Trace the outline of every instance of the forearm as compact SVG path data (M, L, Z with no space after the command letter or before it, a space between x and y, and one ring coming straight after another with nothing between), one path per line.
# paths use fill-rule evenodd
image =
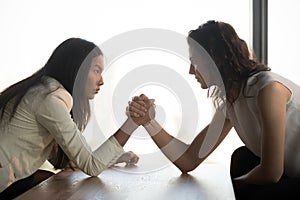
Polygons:
M221 132L213 130L209 132L209 125L204 128L196 137L190 145L188 145L175 138L169 134L154 120L151 121L153 122L146 126L145 127L147 131L151 136L153 140L166 156L169 160L173 162L181 171L185 173L194 169L208 157L214 150L223 140L226 136L230 130L232 126L229 120L226 120L224 124ZM214 134L208 140L205 140L207 134ZM213 140L210 139L213 138Z
M246 174L241 176L234 179L235 184L243 185L246 184L251 184L262 185L274 183L278 182L280 178L283 175L277 175L271 172L271 170L265 167L264 167L260 164L258 165Z
M152 120L150 124L146 125L145 128L152 138L155 143L161 150L168 159L183 172L187 172L190 171L200 164L204 159L199 159L198 155L199 149L201 145L203 139L199 140L199 139L193 141L192 145L188 145L166 132L155 120Z
M133 132L138 128L138 125L133 122L129 117L124 123L118 130L114 135L114 136L121 146L124 146L130 137Z
M188 145L174 137L168 133L161 127L157 121L153 120L145 127L145 128L152 138L155 143L167 157L167 158L175 164L177 163L177 161L185 152L188 149L189 145Z

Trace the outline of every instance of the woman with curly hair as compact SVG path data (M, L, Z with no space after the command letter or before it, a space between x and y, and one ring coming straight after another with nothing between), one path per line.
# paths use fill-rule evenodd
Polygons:
M185 144L166 132L155 119L155 113L150 100L144 95L135 97L129 105L129 112L134 120L144 118L144 122L139 124L144 126L156 144L171 161L184 173L188 172L196 168L222 141L233 127L245 146L240 147L232 153L230 171L235 193L236 199L291 199L300 197L300 87L291 81L271 71L269 67L256 61L251 54L245 42L237 34L233 27L228 23L213 21L209 21L188 33L188 40L191 65L189 73L195 77L203 89L209 89L209 94L212 98L216 109L213 119L195 138L191 144ZM146 107L138 102L142 100L148 103ZM143 112L142 109L149 109L148 113Z

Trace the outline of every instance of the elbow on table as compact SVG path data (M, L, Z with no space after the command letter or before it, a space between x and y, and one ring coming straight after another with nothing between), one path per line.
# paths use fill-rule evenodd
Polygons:
M265 174L264 172L264 177L267 182L271 184L273 183L277 183L282 177L284 173L284 168L283 166L281 167L270 167L264 170Z
M261 178L260 182L263 184L270 184L277 183L281 178L284 172L283 173L283 168L279 168L271 167L272 168L268 167L270 168L263 168L263 169L260 174Z
M183 168L185 169L181 169L179 170L183 173L181 174L187 174L195 169L196 168Z
M275 173L273 174L271 174L264 176L265 181L264 179L264 181L265 183L270 184L276 183L281 179L282 175L282 174L277 173L277 174Z
M186 174L192 171L198 167L198 165L194 164L189 163L191 164L186 164L182 166L178 167L180 166L177 166L183 174Z
M97 168L99 169L87 170L83 170L86 174L93 177L98 176L106 169L108 168Z
M86 174L92 177L95 177L100 175L102 171L100 172L93 171L89 171L84 173L86 173Z

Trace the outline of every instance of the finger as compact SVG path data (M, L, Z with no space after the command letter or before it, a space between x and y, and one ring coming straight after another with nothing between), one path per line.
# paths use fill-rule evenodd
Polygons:
M135 100L131 101L128 101L128 105L136 105L136 107L142 107L146 106L146 103L144 101L140 100Z
M139 101L142 100L139 96L135 96L131 98L133 99L131 100L135 101Z
M142 101L137 101L136 104L137 102L140 106L140 109L143 109L146 113L147 111L146 105L147 106L146 102L145 102L141 100Z
M139 158L136 154L131 151L129 152L128 152L130 157L131 157L129 161L129 164L136 164L138 162Z
M129 111L133 109L129 107L131 106L127 106L126 109L125 114L127 115L125 116L132 117L140 117L140 114L135 111Z
M148 97L144 94L141 94L139 97L144 101L148 101Z
M145 112L140 110L135 107L131 106L129 106L129 112L133 112L142 116L146 115L145 114Z
M139 156L136 155L134 159L134 164L138 163L139 159Z
M126 109L125 113L127 117L131 116L130 112L129 111L129 106L127 106Z
M135 118L140 117L140 115L134 112L126 111L125 113L127 117L137 117Z
M140 115L138 113L129 111L129 116L134 117L140 117Z
M135 158L131 158L128 163L129 164L136 164L138 161L138 157L133 157Z
M130 101L129 108L130 109L135 108L135 109L143 112L147 112L147 109L142 105L140 105L140 103L133 101L131 103Z
M138 100L140 101L133 101L144 107L146 106L146 102L142 100Z
M141 96L135 96L131 99L134 101L147 101L148 99L149 98L144 95L139 95Z
M126 112L134 112L140 115L142 115L146 113L146 111L144 111L143 107L141 108L136 108L141 106L138 106L140 105L134 103L130 103L130 105L126 108Z
M140 98L133 98L132 101L127 102L130 104L133 102L135 102L144 107L146 107L146 102L144 101Z

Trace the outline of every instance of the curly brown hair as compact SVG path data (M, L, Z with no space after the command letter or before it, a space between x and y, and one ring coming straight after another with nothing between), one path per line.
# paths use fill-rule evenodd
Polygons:
M220 73L225 87L226 93L226 99L231 105L235 102L244 86L245 81L252 75L261 71L268 71L271 69L263 64L258 62L255 58L253 58L254 53L252 53L252 59L250 53L250 52L246 43L244 40L240 39L233 27L227 23L211 20L201 25L197 29L189 31L188 38L188 42L190 45L191 40L195 41L201 45L207 52L211 57L215 63Z

